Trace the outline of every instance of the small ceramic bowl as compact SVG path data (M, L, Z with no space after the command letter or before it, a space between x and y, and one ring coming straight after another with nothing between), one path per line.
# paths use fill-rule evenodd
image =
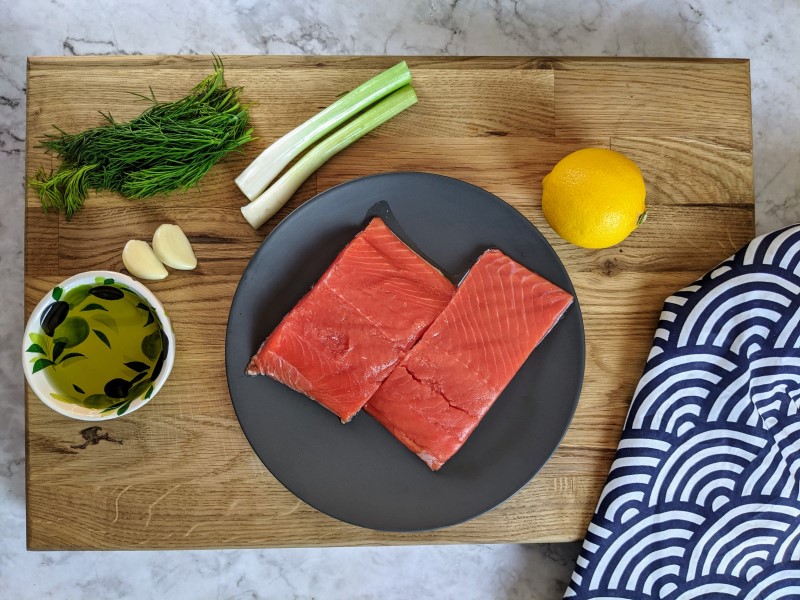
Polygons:
M68 278L47 294L33 310L25 328L22 351L22 362L25 376L30 387L42 402L62 415L83 421L103 421L129 414L143 406L155 396L166 381L173 367L175 351L174 333L169 319L161 303L147 287L127 275L109 271L89 271ZM124 363L132 366L130 381L114 380L123 384L122 391L112 393L113 405L94 408L61 400L66 397L63 390L56 387L49 377L47 372L66 360L86 360L84 355L70 350L68 339L53 333L55 326L66 322L72 310L73 323L79 321L83 332L78 334L85 340L91 329L102 342L111 348L108 336L103 333L104 327L95 323L91 318L115 328L113 318L109 324L109 312L97 303L87 305L84 298L82 311L61 300L68 297L70 290L87 285L91 287L92 300L96 298L114 299L123 295L113 291L121 286L145 301L137 306L143 310L142 317L153 331L148 339L154 335L157 343L160 329L160 350L156 349L152 356L158 356L153 366L140 361ZM74 293L86 296L86 291L82 290ZM103 396L98 393L99 403L103 403Z

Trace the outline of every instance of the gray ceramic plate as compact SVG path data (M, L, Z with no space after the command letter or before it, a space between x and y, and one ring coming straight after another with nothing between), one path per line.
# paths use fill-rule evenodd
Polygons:
M574 288L555 252L531 223L508 204L480 188L455 179L424 173L388 173L355 180L325 191L295 210L264 241L244 272L232 303L226 338L226 370L231 398L243 431L262 462L279 481L302 500L330 516L366 528L394 531L417 531L453 525L482 514L512 496L536 474L557 447L570 422L579 398L584 372L584 334L578 299L526 362L464 446L439 472L434 473L362 410L347 426L318 404L267 377L246 377L243 372L251 356L280 320L310 288L344 246L361 230L370 215L381 214L396 233L457 283L483 250L493 246L573 294Z

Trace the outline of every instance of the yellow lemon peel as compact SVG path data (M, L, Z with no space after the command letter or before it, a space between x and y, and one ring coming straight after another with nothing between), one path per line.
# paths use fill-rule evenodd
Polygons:
M572 153L563 158L543 180L542 210L548 223L557 234L569 242L585 248L606 248L620 243L632 233L647 217L645 202L646 190L644 180L637 165L627 157L615 151L599 148L585 148Z

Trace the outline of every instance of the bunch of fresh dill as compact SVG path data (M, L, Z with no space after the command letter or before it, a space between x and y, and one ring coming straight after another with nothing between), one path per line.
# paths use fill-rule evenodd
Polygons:
M194 187L205 173L225 155L251 140L252 130L248 125L249 112L240 102L241 87L226 87L223 75L223 63L215 56L214 72L195 87L188 96L174 102L157 102L151 88L151 97L140 96L153 104L143 113L127 123L116 122L110 114L101 113L108 123L73 135L57 128L60 135L49 135L41 144L62 159L61 167L48 174L41 168L30 183L38 193L45 211L52 209L64 212L68 220L82 208L89 190L111 190L129 198L138 199Z

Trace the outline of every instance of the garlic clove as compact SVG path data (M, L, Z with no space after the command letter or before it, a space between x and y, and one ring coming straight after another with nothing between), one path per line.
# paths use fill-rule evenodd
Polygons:
M131 240L126 243L122 253L122 257L123 263L128 271L133 275L141 279L156 280L161 280L167 277L168 273L166 269L147 242L139 240Z
M191 270L197 267L197 261L189 241L182 229L178 225L166 224L161 224L155 232L153 238L153 249L156 255L164 264L175 269L184 270Z

